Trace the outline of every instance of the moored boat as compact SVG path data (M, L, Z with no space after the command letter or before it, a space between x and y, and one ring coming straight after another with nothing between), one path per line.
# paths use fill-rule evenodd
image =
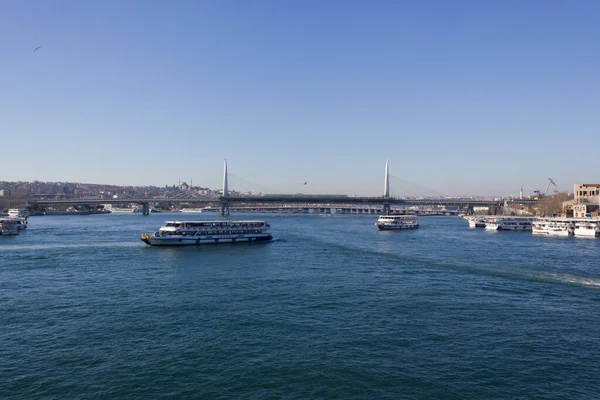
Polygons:
M507 217L502 216L498 217L488 217L485 228L487 230L496 231L503 230L510 231L531 231L534 218L528 217Z
M564 218L549 218L547 228L549 236L573 236L575 227L574 221L572 219Z
M415 215L380 215L375 225L376 225L379 230L391 230L410 229L419 228L418 217Z
M181 212L186 213L202 213L203 211L203 209L201 208L183 208L182 207Z
M477 217L471 217L467 219L469 224L470 229L471 228L485 228L486 226L486 218L481 216Z
M544 218L536 218L532 223L532 234L541 235L548 235L548 219Z
M29 211L26 206L22 206L17 208L12 208L8 210L8 216L12 218L23 218L29 216Z
M577 237L600 237L600 220L577 220L574 224L573 235Z
M142 234L141 239L144 243L154 246L169 246L192 245L248 242L267 241L273 239L272 235L268 232L270 225L265 221L241 220L243 221L167 221L158 231L151 234L146 233Z

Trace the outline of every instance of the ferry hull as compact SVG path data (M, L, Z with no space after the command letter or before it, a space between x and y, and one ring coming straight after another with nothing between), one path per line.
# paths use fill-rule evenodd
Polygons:
M581 237L600 237L600 231L589 230L579 229L575 229L574 232L574 236Z
M531 226L509 226L511 227L500 226L493 224L489 224L485 226L485 230L492 231L532 231L532 230Z
M549 229L548 231L548 235L551 236L560 236L564 237L573 236L573 232L569 230L565 230L561 229L559 230L553 229Z
M532 229L532 234L537 235L548 235L548 230L546 229Z
M484 228L486 227L486 223L485 222L481 222L469 221L469 227L472 228Z
M419 225L418 224L402 225L395 225L397 226L391 225L385 225L381 224L376 226L380 230L395 230L414 229L419 227Z
M265 235L245 236L210 238L198 238L190 237L186 238L160 237L143 237L141 240L145 243L151 246L174 246L197 245L229 243L243 243L265 241L272 240L273 236L269 234Z

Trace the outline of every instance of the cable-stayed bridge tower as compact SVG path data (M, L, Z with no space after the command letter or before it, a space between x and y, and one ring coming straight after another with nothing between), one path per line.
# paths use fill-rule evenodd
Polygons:
M227 199L229 194L228 189L228 181L227 162L228 161L224 160L224 164L223 185L223 191L222 195L224 199ZM221 204L221 215L223 216L227 215L227 217L230 213L230 206L228 201L224 200Z
M384 215L390 215L391 205L388 200L387 202L386 199L388 199L389 201L390 195L389 174L389 160L390 159L386 160L385 170L384 191L383 196L384 200L383 205L383 211Z

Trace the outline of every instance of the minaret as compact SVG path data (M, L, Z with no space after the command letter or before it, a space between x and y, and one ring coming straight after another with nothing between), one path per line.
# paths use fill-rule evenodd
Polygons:
M389 160L390 159L386 160L385 173L384 192L383 198L389 198Z
M518 198L523 199L523 189L521 185L520 196L520 197Z
M228 161L224 160L224 166L223 185L223 196L226 197L228 196L228 189L227 170L227 162Z

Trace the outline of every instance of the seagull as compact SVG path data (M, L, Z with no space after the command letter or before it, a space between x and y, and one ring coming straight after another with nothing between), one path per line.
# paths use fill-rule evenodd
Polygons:
M33 51L34 53L40 49L41 48L43 47L41 46L36 47Z
M306 185L307 183L308 182L304 182L303 185Z

